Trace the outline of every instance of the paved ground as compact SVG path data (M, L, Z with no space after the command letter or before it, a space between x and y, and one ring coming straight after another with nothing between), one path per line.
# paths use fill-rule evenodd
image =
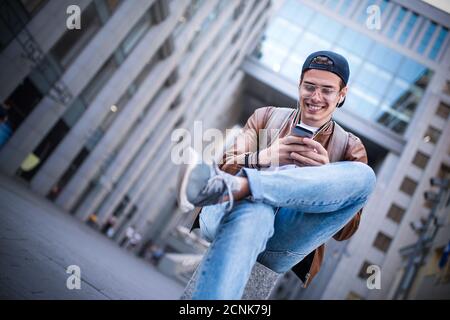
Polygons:
M0 174L0 299L177 299L181 296L183 288L179 283L161 274L155 267L120 248L113 242L46 200L35 195L17 181ZM69 265L78 265L81 270L81 289L68 290L65 284L70 275L65 272Z

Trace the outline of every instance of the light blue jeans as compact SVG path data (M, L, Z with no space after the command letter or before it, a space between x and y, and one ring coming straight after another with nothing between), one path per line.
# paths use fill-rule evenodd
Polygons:
M276 272L283 273L289 270L311 252L324 243L340 230L363 207L374 188L376 179L373 170L368 166L359 162L344 161L315 167L302 167L276 171L260 171L245 168L239 173L248 177L251 196L236 202L232 211L226 214L224 210L226 203L203 207L200 217L200 227L202 236L211 243L198 270L198 279L192 297L194 299L240 299L256 260Z

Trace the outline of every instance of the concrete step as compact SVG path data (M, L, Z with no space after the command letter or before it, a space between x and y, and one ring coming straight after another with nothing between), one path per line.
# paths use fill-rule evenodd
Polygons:
M275 272L261 264L257 262L254 266L251 273L250 277L245 288L242 300L266 300L269 298L272 291L275 287L278 281L282 275ZM197 276L198 266L188 283L180 299L183 300L190 300L192 296L193 289L197 280Z

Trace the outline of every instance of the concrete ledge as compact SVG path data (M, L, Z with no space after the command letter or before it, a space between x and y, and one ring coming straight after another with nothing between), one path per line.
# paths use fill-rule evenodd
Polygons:
M281 276L282 275L275 272L261 264L257 262L254 266L251 273L250 277L246 286L243 295L242 300L267 300L278 281ZM197 276L198 266L188 283L180 299L183 300L190 300L192 296L193 289L197 280Z

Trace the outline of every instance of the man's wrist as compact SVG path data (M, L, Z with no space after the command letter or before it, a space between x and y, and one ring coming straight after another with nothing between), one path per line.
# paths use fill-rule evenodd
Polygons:
M270 160L267 160L267 154L266 149L264 149L259 152L257 161L260 168L269 167L270 167Z
M249 152L244 155L244 167L249 168L258 169L262 167L260 163L259 162L259 156L258 152Z

